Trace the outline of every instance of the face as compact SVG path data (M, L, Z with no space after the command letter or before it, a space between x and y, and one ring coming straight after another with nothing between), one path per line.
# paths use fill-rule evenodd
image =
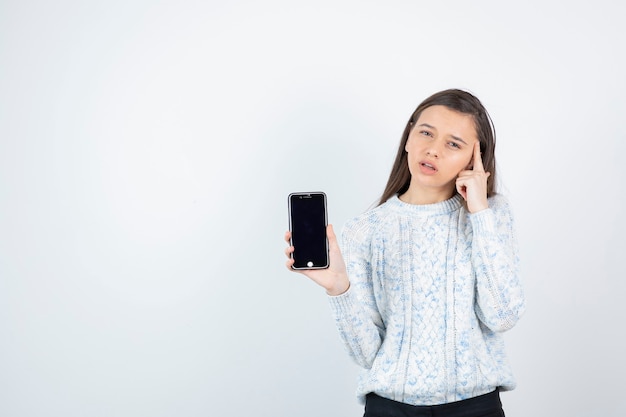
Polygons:
M409 135L405 148L407 155L411 179L408 193L424 195L431 195L435 194L448 198L454 195L456 178L461 171L471 168L474 144L478 141L474 120L472 116L451 110L444 106L436 105L427 108L422 112Z

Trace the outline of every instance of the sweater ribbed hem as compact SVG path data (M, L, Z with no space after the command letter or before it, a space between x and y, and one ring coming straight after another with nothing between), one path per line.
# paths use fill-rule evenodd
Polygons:
M496 221L494 211L488 208L475 213L470 213L468 216L472 225L472 227L475 233L496 233Z
M351 284L347 291L341 294L336 296L328 295L328 299L331 307L333 311L337 314L341 314L341 312L346 312L351 310L354 303L353 296L354 298L354 292Z

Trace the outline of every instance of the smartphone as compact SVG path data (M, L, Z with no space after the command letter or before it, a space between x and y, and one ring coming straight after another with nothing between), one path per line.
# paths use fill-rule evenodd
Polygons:
M289 227L291 234L291 243L294 248L292 255L294 260L293 269L318 269L329 268L328 242L326 233L327 219L327 198L324 192L296 192L288 195Z

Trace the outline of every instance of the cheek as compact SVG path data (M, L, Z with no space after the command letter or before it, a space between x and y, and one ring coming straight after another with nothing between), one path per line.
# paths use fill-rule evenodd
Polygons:
M461 160L460 165L462 165L463 169L471 169L471 168L473 164L473 152L467 152L462 155L463 156L459 155Z
M473 161L471 157L461 156L459 154L459 158L454 162L452 170L458 175L461 171L467 170L471 170L472 168L471 166Z
M404 148L406 152L409 152L413 150L416 146L416 140L411 136L410 135L406 142Z
M465 163L464 165L465 169L472 169L473 167L473 160L472 155L469 156L465 158Z

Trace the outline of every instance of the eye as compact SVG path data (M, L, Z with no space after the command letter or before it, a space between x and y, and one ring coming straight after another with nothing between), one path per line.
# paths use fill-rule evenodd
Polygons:
M448 145L456 149L460 149L462 147L456 142L451 141L447 143L450 144Z
M433 134L430 132L426 130L420 130L419 133L420 135L429 137L433 137Z

